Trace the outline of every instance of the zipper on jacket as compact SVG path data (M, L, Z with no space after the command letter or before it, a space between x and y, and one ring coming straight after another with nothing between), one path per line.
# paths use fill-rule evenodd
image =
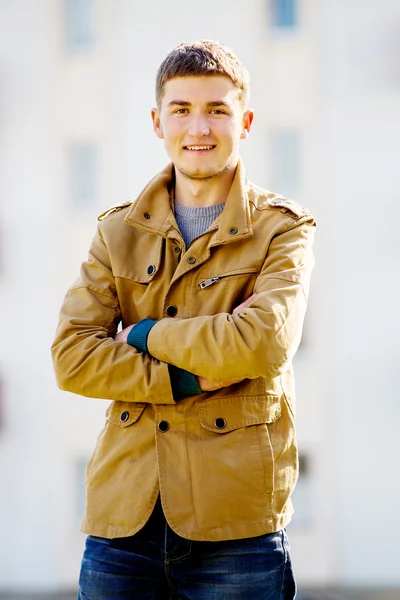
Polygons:
M200 288L203 289L212 285L216 283L220 280L220 277L216 276L218 277L213 277L208 279L204 281L199 284Z
M222 279L229 276L234 275L241 275L257 273L259 272L259 267L245 267L243 268L235 269L235 270L222 274L219 276L212 277L205 280L198 284L201 289L206 288L218 282Z

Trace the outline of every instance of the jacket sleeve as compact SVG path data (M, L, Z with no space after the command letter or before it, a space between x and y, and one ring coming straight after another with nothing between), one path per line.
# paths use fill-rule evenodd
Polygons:
M82 264L79 280L69 290L62 305L56 336L52 346L52 356L57 383L61 389L85 396L115 400L164 404L174 404L168 365L138 351L127 343L115 341L113 337L117 330L121 317L117 293L108 251L102 237L100 225L90 248L88 260Z
M292 220L272 239L265 261L254 287L255 299L248 307L238 314L221 313L210 316L202 316L186 319L162 319L150 330L147 341L149 353L155 357L213 381L241 378L274 377L282 373L295 354L300 342L308 295L310 275L314 262L312 251L315 221L308 215L296 221Z

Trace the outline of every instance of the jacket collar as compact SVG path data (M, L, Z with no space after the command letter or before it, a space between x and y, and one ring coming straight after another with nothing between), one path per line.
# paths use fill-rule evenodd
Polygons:
M174 168L171 162L152 179L139 195L136 201L129 210L125 219L126 223L152 233L155 233L164 237L176 237L177 227L173 212L171 194L174 184ZM224 209L220 216L216 219L215 225L219 227L213 239L212 245L231 242L252 235L252 230L245 172L243 162L239 159L232 185L228 195Z

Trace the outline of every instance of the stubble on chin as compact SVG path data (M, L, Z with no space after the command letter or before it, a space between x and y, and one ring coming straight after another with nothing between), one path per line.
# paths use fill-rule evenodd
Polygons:
M179 166L175 164L175 168L187 179L198 180L208 180L219 177L228 171L232 168L228 163L227 165L220 169L203 169L189 170Z

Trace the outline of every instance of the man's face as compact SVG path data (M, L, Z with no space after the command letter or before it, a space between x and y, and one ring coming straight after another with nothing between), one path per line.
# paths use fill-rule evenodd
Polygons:
M213 177L236 167L239 155L239 140L246 138L250 130L253 115L252 111L246 111L238 97L238 91L228 77L216 75L210 76L191 76L175 78L166 82L161 107L152 111L153 124L157 136L164 140L166 151L177 169L186 176L193 179L203 179Z

